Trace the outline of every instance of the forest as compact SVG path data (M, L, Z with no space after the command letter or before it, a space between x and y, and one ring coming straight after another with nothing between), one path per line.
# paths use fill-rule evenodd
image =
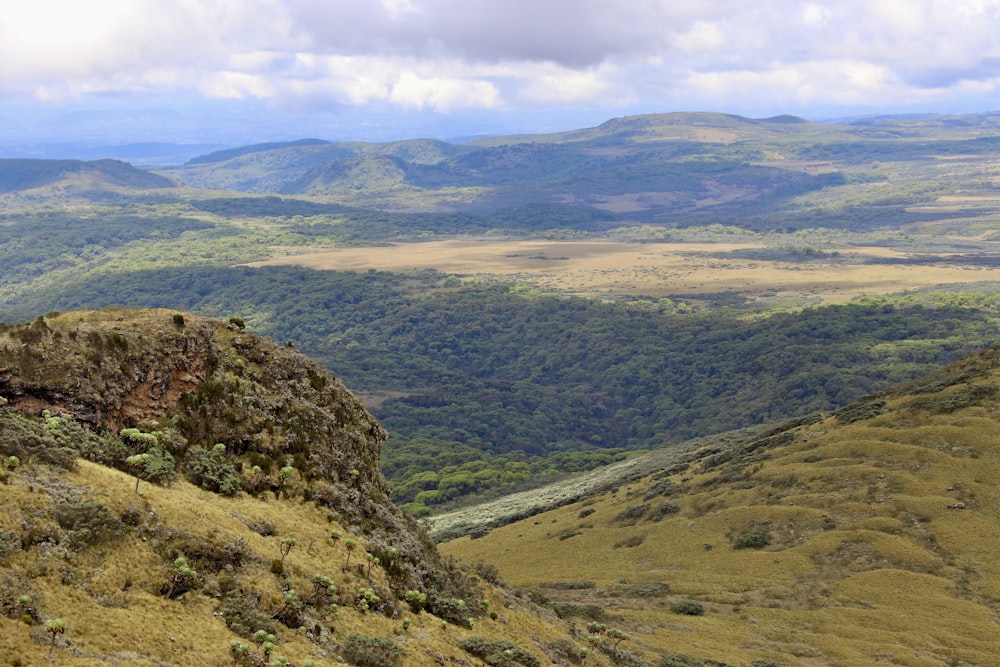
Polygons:
M315 271L296 267L238 268L203 267L108 274L52 292L28 307L67 310L115 305L176 308L221 317L239 316L257 331L297 347L331 369L357 393L382 397L370 407L390 433L382 461L396 498L417 515L467 496L513 490L542 479L588 469L664 444L792 416L835 409L880 388L912 378L995 341L998 298L966 303L944 294L922 300L877 298L864 302L767 314L734 306L690 311L667 299L638 298L613 302L541 293L511 284L456 285L454 278L430 271L419 274Z

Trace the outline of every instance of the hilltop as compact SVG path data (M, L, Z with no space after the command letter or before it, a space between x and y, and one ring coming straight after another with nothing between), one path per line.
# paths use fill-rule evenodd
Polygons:
M175 187L175 183L164 177L136 168L125 162L109 159L102 159L90 161L71 160L19 159L0 159L0 194L36 190L44 188L60 188L70 191L82 192L115 189L136 189L140 190L170 188Z
M317 664L417 665L468 660L470 652L513 646L524 665L538 665L538 655L575 646L556 617L537 618L531 605L441 557L421 526L391 503L379 466L384 430L335 376L291 349L245 331L239 318L224 322L168 311L111 309L50 315L0 330L0 452L3 464L0 504L0 652L11 666L41 664L50 651L65 665L261 665L282 656L295 665ZM480 573L496 583L487 568Z
M996 481L1000 473L1000 350L996 346L922 378L866 398L827 415L757 433L703 440L681 457L653 453L633 464L633 472L559 507L524 512L518 520L501 527L496 506L466 511L464 530L474 534L443 544L444 550L463 559L495 562L502 576L594 634L593 643L607 642L609 627L629 635L620 645L638 653L673 655L671 665L759 664L860 666L881 663L924 666L993 664L1000 650L997 638L1000 567L994 555L1000 524L996 510ZM535 492L535 499L556 493L548 487Z

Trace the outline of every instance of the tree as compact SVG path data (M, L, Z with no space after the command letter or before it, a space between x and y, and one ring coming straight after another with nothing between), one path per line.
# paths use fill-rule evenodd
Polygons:
M297 543L297 539L292 537L282 540L279 546L279 551L281 555L280 561L282 570L283 570L284 561L286 557Z
M55 618L46 621L45 628L52 636L49 653L51 655L55 645L57 635L64 634L68 628L67 622L61 618Z
M149 453L145 453L129 456L126 460L127 464L135 470L136 482L134 492L138 494L140 478L140 471L144 470L146 466L149 462L151 457Z
M358 546L358 542L353 539L349 538L344 541L344 545L347 550L347 558L345 564L345 568L349 566L350 559L353 551Z

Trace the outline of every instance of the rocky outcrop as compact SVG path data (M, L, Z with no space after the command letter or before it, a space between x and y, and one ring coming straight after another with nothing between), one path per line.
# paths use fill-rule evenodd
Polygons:
M170 449L181 469L190 453L225 446L226 460L246 478L251 467L271 492L282 467L291 466L297 472L295 494L333 510L339 523L364 536L371 552L391 554L397 568L397 587L448 591L459 578L437 553L430 539L414 520L392 504L380 467L381 445L387 434L378 422L333 374L291 348L245 331L238 320L228 323L168 311L107 309L102 311L53 315L28 324L0 327L0 394L12 409L36 416L45 411L82 422L95 431L116 434L126 427L170 434Z

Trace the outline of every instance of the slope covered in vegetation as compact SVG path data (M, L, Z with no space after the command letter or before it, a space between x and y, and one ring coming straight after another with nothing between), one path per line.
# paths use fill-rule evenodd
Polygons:
M862 666L880 663L921 666L993 664L1000 649L997 614L1000 580L994 545L1000 526L996 508L996 483L1000 470L1000 348L992 348L918 380L855 403L824 418L750 438L712 441L681 461L650 457L645 471L577 502L445 544L444 551L470 560L487 559L496 564L502 576L573 620L594 646L651 656L670 655L661 665L753 664ZM494 515L482 507L484 522ZM541 488L536 496L555 493Z
M90 161L69 160L15 159L0 159L0 194L28 190L62 184L68 181L83 179L92 188L117 188L155 189L175 187L174 183L168 179L133 167L127 163L116 160L106 159Z
M76 283L60 293L44 292L48 305L62 309L96 307L107 302L144 307L170 305L218 316L239 312L256 329L297 346L343 376L355 390L386 396L374 410L391 435L383 465L398 500L417 513L472 494L516 489L530 480L593 468L637 450L840 406L885 386L926 373L942 362L987 346L995 339L995 303L941 302L929 308L915 302L852 304L761 316L737 308L688 313L670 301L637 300L615 303L534 293L502 285L457 285L438 274L415 276L374 272L361 274L288 268L176 269L107 275Z
M391 504L378 462L384 431L336 378L294 351L245 332L237 319L225 324L171 312L110 310L53 315L0 332L0 439L0 506L0 655L12 665L39 664L48 653L64 665L194 665L333 664L345 660L357 665L432 664L469 658L468 650L511 645L533 666L546 651L577 649L558 622L531 617L531 607L443 559L418 524Z

